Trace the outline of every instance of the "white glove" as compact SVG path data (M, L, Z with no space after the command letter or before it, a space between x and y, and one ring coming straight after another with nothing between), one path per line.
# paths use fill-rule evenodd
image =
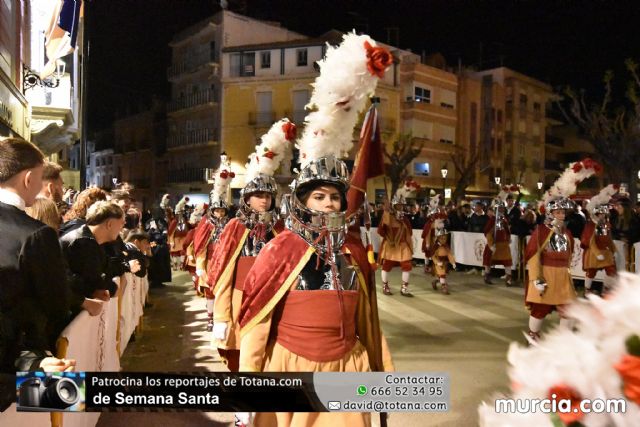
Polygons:
M453 263L452 265L452 269L456 269L456 263Z
M196 276L201 277L203 276L204 272L204 270L200 269L196 269Z
M599 261L603 261L605 260L605 256L601 254L598 254L596 257L597 260Z
M495 252L496 248L496 246L495 245L491 245L489 248L491 252Z
M213 335L215 339L220 340L225 340L227 335L228 323L229 322L214 322L213 331Z

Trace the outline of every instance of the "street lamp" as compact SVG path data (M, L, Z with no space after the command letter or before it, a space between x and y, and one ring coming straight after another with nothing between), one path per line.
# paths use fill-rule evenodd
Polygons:
M447 164L445 163L442 168L441 170L441 174L443 179L443 201L445 200L446 196L445 190L446 188L446 178L448 173Z
M541 199L543 185L543 181L541 180L540 179L537 183L537 186L539 195L539 199ZM640 171L639 174L640 176Z

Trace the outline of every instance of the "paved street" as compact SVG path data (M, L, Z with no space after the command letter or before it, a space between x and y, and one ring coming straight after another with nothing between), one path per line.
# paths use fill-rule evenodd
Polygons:
M494 279L495 285L485 285L479 275L453 274L450 279L451 295L446 296L432 290L430 281L419 268L414 268L411 284L414 298L405 298L399 295L399 270L391 274L392 297L379 294L380 317L398 371L448 371L452 381L451 411L443 414L394 413L390 416L389 426L477 426L476 408L482 400L488 400L494 393L507 390L506 353L509 343L514 340L525 342L522 333L526 326L528 317L523 305L522 287L506 288L500 279ZM204 301L197 298L187 282L188 278L185 273L174 273L174 282L163 289L151 289L151 302L155 305L146 310L143 334L136 337L136 341L129 344L121 365L125 371L190 371L225 370L215 351L210 348L204 329L206 320ZM134 413L124 414L106 413L101 416L98 427L127 425L172 427L177 426L203 426L230 425L233 414L199 413Z

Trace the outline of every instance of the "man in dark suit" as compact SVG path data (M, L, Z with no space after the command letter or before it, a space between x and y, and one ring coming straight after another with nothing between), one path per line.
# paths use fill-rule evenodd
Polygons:
M25 207L31 206L41 189L44 160L43 155L33 144L17 138L0 139L0 228L2 235L0 242L0 409L6 408L15 398L15 370L31 370L62 371L72 369L76 361L53 358L56 338L69 321L69 289L65 277L61 250L55 230L28 216L24 211Z

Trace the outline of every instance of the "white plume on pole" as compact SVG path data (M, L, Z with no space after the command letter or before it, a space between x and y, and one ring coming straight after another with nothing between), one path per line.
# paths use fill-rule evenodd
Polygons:
M596 207L609 203L610 199L619 191L619 186L615 184L610 184L605 187L595 196L590 199L588 203L586 208L588 212L592 212Z
M377 46L375 41L366 35L358 35L354 32L345 35L341 44L337 48L327 44L325 59L317 62L320 68L320 74L313 85L314 89L308 107L316 109L306 116L304 132L297 145L300 150L300 161L303 168L312 160L331 155L341 158L350 151L353 145L353 129L370 96L374 94L379 77L368 70L368 61L366 43L373 47Z
M266 175L273 176L282 163L288 156L291 150L289 138L293 139L292 135L295 135L295 130L292 134L286 129L295 129L295 125L285 118L284 118L273 124L267 133L261 137L261 142L256 146L256 151L249 156L249 160L246 166L246 174L245 181L249 182L261 174Z

